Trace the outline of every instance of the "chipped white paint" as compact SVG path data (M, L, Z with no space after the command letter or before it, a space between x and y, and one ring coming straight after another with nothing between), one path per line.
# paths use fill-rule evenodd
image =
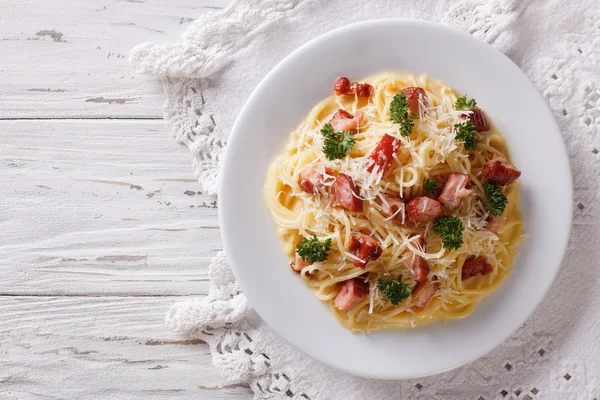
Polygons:
M6 297L0 303L0 349L2 355L0 373L0 399L9 399L230 399L251 398L250 388L224 383L210 364L210 356L207 346L200 341L183 339L166 331L162 325L162 320L167 309L176 300L172 297Z
M0 154L0 178L5 194L0 199L4 229L0 230L0 288L4 294L23 295L81 294L148 295L185 295L206 293L208 286L206 268L210 259L221 246L218 229L215 199L198 193L198 185L194 180L188 150L167 136L164 121L58 120L35 120L31 121L0 121L3 144ZM23 226L24 218L32 224Z
M158 118L162 116L161 107L164 100L159 84L151 77L137 76L128 66L128 53L132 47L145 41L157 42L178 41L186 25L200 14L227 6L228 0L107 0L49 1L41 3L37 0L5 0L2 5L2 22L0 26L0 62L2 102L0 106L0 118L80 118L99 117L122 118Z
M211 365L207 345L172 334L162 326L167 307L186 296L207 294L207 263L221 246L214 198L202 194L195 182L187 149L170 139L161 117L162 91L152 79L134 75L127 66L128 49L141 42L176 40L185 24L201 13L225 6L228 0L183 0L175 2L132 0L49 2L42 4L35 0L8 0L3 6L4 21L0 26L1 77L0 88L0 300L0 398L5 399L193 399L245 399L253 396L247 387L224 382Z

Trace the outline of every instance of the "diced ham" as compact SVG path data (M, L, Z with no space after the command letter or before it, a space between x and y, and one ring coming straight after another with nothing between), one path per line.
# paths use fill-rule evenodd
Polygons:
M472 190L466 189L466 185L470 182L469 175L457 173L452 173L447 180L443 189L438 198L438 200L450 209L455 209L459 207L462 199L468 196L472 193Z
M464 263L462 267L462 275L461 273L462 280L468 279L478 274L485 275L489 274L493 271L493 267L487 262L485 258L478 256L470 256Z
M302 259L298 253L295 253L295 257L294 261L290 263L290 267L296 272L300 272L303 268L312 264L311 262L306 260Z
M367 84L356 82L352 82L346 77L341 77L336 81L334 89L335 94L340 96L344 95L349 96L365 97L367 98L371 96L373 91L373 87L369 84Z
M343 109L338 109L334 115L333 115L331 120L330 123L332 123L337 120L342 119L352 119L353 117L353 115L347 111Z
M409 109L411 116L419 116L419 98L421 98L423 102L427 101L426 97L426 93L424 89L420 87L407 87L402 90L406 97L408 101Z
M373 88L374 87L369 84L354 82L353 81L350 85L350 92L356 94L356 96L366 98L372 97L371 96L373 92Z
M374 162L366 169L371 173L375 168L379 171L387 172L391 164L394 159L394 155L400 146L400 142L394 137L388 134L384 134L384 135L370 156L370 159Z
M412 296L411 305L421 310L427 307L432 300L436 293L439 288L439 283L434 283L428 280L420 282L412 289Z
M334 306L341 311L347 311L352 309L364 299L369 294L369 284L360 278L353 278L355 279L348 280L344 282L342 287L334 299Z
M345 95L350 89L350 82L348 78L346 77L339 77L334 86L334 91L336 95Z
M421 256L408 249L403 253L402 261L411 272L413 275L416 282L420 282L426 279L429 273L430 269L428 264L426 260ZM425 240L422 234L418 234L416 240L413 241L413 246L422 249L424 252L425 248Z
M350 243L349 252L358 258L360 260L354 260L354 266L364 269L369 261L376 260L381 256L382 252L381 246L380 246L378 241L367 235L362 233L352 234Z
M488 222L488 223L485 228L487 230L495 233L499 231L502 227L506 221L506 217L504 216L499 216L489 215L489 216L486 221Z
M510 183L514 181L520 177L521 173L520 171L508 163L505 159L495 158L484 164L483 169L483 175L485 179L489 182L493 182L499 185L505 185Z
M337 178L333 186L334 188L334 204L341 206L350 211L362 211L363 207L362 199L359 198L358 190L351 177L341 173Z
M321 191L324 186L325 182L325 177L322 171L329 175L332 173L331 170L320 165L317 165L308 167L303 171L299 173L298 183L301 189L306 193L315 194Z
M352 132L357 130L361 122L364 117L364 113L360 111L357 112L355 116L344 110L340 108L333 116L330 123L336 132Z
M436 200L426 197L416 197L409 202L406 207L406 212L408 217L411 222L424 222L433 220L439 216L441 212L441 204Z
M480 132L488 131L489 129L489 125L482 110L480 109L476 109L472 111L472 113L468 115L468 119L473 123L477 131Z
M384 201L379 201L381 208L381 213L387 218L392 218L393 221L401 225L407 224L407 219L404 212L405 205L401 198L394 196L383 195Z

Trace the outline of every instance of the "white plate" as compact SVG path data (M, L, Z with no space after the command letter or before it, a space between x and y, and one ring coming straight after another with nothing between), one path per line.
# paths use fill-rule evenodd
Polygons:
M503 54L469 35L438 24L411 20L377 20L347 26L328 33L306 44L288 56L267 75L254 91L240 113L230 135L222 170L219 202L220 220L226 253L244 292L260 316L287 341L313 358L350 373L372 378L401 379L421 377L441 372L475 360L500 344L526 320L548 291L559 269L570 231L573 199L572 183L566 151L558 128L543 99L521 70ZM290 134L318 102L332 93L333 84L340 75L358 79L385 71L425 73L476 99L496 126L506 137L515 165L522 171L520 205L525 223L526 241L513 267L512 274L500 288L480 302L472 315L464 319L445 323L435 323L417 329L385 330L365 336L348 332L288 267L289 263L264 200L263 190L268 166L288 141Z

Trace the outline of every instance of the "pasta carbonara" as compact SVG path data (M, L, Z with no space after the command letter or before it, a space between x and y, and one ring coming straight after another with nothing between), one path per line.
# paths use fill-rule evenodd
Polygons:
M508 150L501 134L487 122L485 115L474 99L459 95L443 83L427 77L384 73L355 83L341 77L335 84L334 94L317 104L291 136L284 152L272 162L266 180L266 199L286 251L292 260L291 267L320 300L326 303L339 321L350 330L367 332L385 328L414 327L427 321L457 319L469 315L479 300L499 286L508 275L522 237L523 225L518 206L518 170L510 164Z

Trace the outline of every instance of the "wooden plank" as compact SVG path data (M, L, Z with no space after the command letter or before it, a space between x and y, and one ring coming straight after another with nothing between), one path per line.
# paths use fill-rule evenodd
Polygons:
M66 297L29 297L5 298L0 303L0 351L2 358L0 373L0 398L5 399L172 399L222 399L226 398L245 399L253 398L248 386L227 383L212 366L208 346L200 341L186 339L166 330L163 325L165 313L176 299L167 297L122 298Z
M187 148L176 143L168 134L164 121L62 120L0 121L3 143L0 149L0 226L0 295L100 295L117 296L206 294L209 286L207 270L210 260L221 247L215 197L201 194L194 178L191 157Z
M164 102L163 91L153 77L137 75L128 67L128 53L136 45L147 41L159 43L179 41L186 25L202 14L225 7L230 0L180 0L173 2L158 0L77 0L41 4L38 0L8 0L3 2L0 29L0 64L2 103L0 107L0 118L82 118L95 117L126 118L162 118L161 106Z

